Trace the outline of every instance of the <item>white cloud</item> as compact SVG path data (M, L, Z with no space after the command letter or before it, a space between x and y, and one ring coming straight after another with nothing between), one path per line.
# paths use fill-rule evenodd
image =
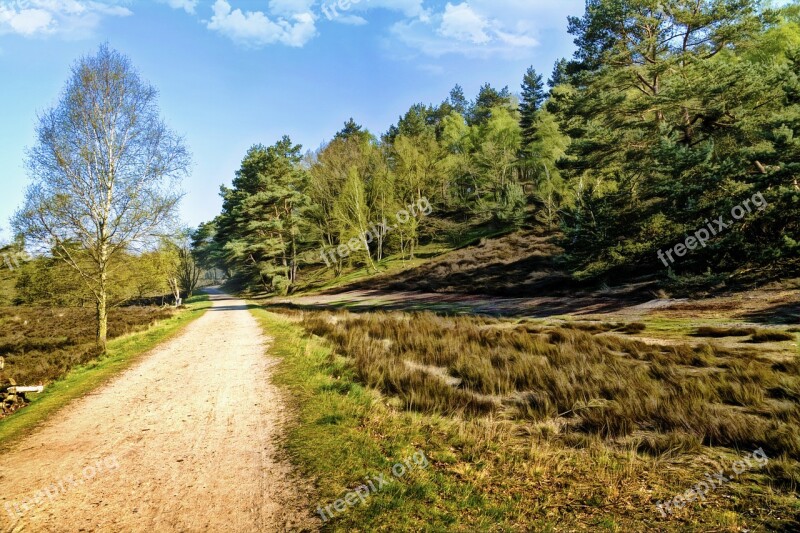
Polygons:
M353 11L367 11L373 9L385 9L401 13L407 17L425 17L429 11L423 7L423 0L361 0L361 2L352 6Z
M585 6L584 0L469 0L455 3L449 1L443 9L397 22L391 27L391 34L398 40L411 48L433 57L438 57L449 54L458 54L470 56L483 56L500 55L512 57L523 57L540 44L539 36L543 30L554 29L562 30L566 28L566 16L571 15L582 15Z
M185 11L190 14L194 14L196 7L198 3L198 0L159 0L160 2L165 3L174 9L181 9Z
M280 16L272 20L266 13L259 11L243 11L239 9L235 9L225 0L216 0L213 9L214 15L207 24L208 28L224 35L241 45L257 47L272 44L279 43L295 47L302 47L316 35L315 17L310 11L293 13L287 17ZM291 4L303 4L302 0L294 2L287 0L272 0L284 8Z
M427 19L429 12L423 5L423 0L347 0L346 5L344 0L319 0L318 5L319 11L324 14L326 19L335 22L354 25L361 25L369 23L364 17L355 13L365 14L370 11L382 9L400 14L407 18L418 18ZM272 0L279 1L292 2L292 0Z
M316 0L269 0L269 10L272 15L291 16L300 13L306 13L311 12L313 6L316 2Z
M70 38L89 37L105 17L116 17L132 15L131 10L113 3L87 0L0 0L0 34L18 34L26 37L55 35Z
M501 42L506 44L514 48L531 48L539 45L539 42L534 38L528 35L520 34L507 33L497 30L496 33L497 39Z
M446 38L450 38L460 41L465 41L474 44L486 44L492 40L486 32L489 26L489 22L470 8L467 3L456 5L448 3L442 16L441 24L438 30L439 34Z
M17 10L13 10L6 6L0 4L0 28L5 27L16 33L26 36L30 36L39 33L44 33L49 32L53 24L53 18L49 12L41 9L31 9L21 8Z
M393 47L405 45L408 52L436 57L451 54L482 56L498 55L523 57L540 44L540 36L544 30L565 30L567 15L581 15L585 0L450 0L446 2L429 0L260 0L261 9L239 7L244 0L214 0L211 19L202 21L209 29L218 32L241 45L256 48L274 44L301 47L318 35L318 25L323 25L329 21L356 26L368 24L368 13L378 10L388 11L395 16L396 22L390 25L388 35ZM199 0L159 0L192 13ZM46 25L47 21L43 18L27 22L31 25Z

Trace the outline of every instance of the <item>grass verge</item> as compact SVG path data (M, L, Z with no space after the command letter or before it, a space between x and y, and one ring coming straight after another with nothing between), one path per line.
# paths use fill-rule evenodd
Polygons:
M158 323L144 332L136 333L114 339L108 343L107 355L90 363L73 368L64 378L49 385L44 393L35 396L29 405L0 421L0 449L6 448L12 443L25 435L36 426L50 417L71 401L81 397L107 382L138 361L139 357L161 343L175 336L188 324L202 315L212 305L206 295L198 295L186 301L188 309Z
M458 520L458 508L477 504L475 491L468 484L459 482L439 473L431 456L429 468L418 468L396 480L392 473L393 466L421 451L427 455L429 451L419 415L408 414L415 421L395 426L396 421L377 395L358 384L346 361L336 356L321 340L306 335L301 327L283 316L255 308L253 313L272 338L271 353L282 360L275 377L277 384L288 387L299 408L297 424L289 431L287 446L293 461L302 468L303 473L316 481L319 500L314 503L324 509L364 483L366 478L383 475L392 481L389 485L369 496L364 504L351 507L324 523L324 529L330 531L359 531L447 529ZM386 423L392 425L392 434L380 434Z

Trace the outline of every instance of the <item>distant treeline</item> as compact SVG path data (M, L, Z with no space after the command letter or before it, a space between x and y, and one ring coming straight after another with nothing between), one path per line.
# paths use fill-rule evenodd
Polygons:
M126 304L173 304L178 297L191 295L200 283L202 274L193 257L186 230L176 236L164 237L149 250L123 253L110 264L108 281L110 289L108 296L111 307ZM94 307L95 296L82 278L78 270L58 259L54 255L27 256L25 261L19 261L0 269L0 306L13 305L60 307ZM19 239L16 243L0 248L0 253L14 254L23 249L25 242Z
M194 238L195 252L206 267L218 267L245 282L286 293L298 282L301 266L319 255L315 251L334 248L364 234L372 223L393 218L399 209L426 199L434 206L432 216L414 220L332 265L338 275L346 266L373 266L389 253L413 257L420 241L482 225L498 231L529 225L560 232L566 267L579 279L661 270L674 274L725 273L746 269L781 271L796 262L800 237L800 7L796 3L780 9L766 9L754 0L589 0L584 17L568 20L578 49L572 59L558 61L547 83L532 67L525 73L520 95L486 84L472 102L458 85L440 105L415 105L379 138L351 121L314 154L306 154L286 136L272 146L255 145L246 155L231 187L222 187L223 213L200 227ZM768 205L665 269L656 254L671 248L757 193Z

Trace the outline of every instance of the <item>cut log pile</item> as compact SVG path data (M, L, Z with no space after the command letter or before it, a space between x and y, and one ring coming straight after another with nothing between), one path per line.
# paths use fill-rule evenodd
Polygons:
M29 401L25 395L29 393L40 393L44 391L44 386L19 386L12 378L4 376L3 369L5 365L4 359L0 356L0 418L4 417L25 406Z

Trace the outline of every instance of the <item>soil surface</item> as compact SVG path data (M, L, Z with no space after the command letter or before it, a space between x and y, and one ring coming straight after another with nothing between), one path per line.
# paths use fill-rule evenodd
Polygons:
M0 455L0 531L159 531L310 531L318 526L310 511L308 483L297 481L277 442L288 416L281 393L270 382L270 370L277 362L265 356L268 341L243 302L211 290L214 308L187 327L179 336L161 345L107 386L70 405L28 437Z

